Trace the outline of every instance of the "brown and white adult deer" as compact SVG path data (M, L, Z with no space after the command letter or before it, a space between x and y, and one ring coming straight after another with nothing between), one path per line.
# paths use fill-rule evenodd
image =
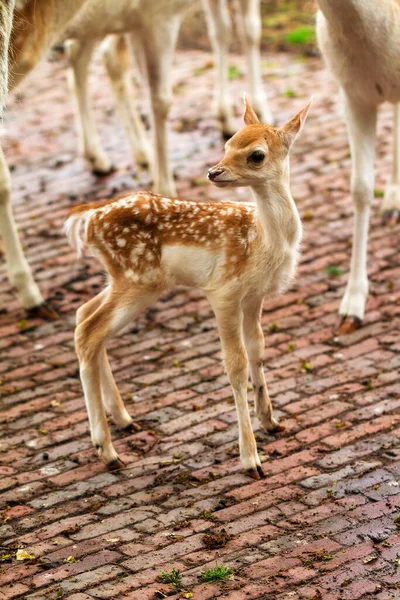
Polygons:
M155 155L151 159L156 190L172 194L175 188L168 157L167 138L167 118L171 101L171 68L177 36L181 22L188 9L200 4L200 0L97 0L20 0L15 12L10 44L10 88L15 87L38 62L45 50L57 40L69 38L73 40L70 50L71 60L74 67L74 82L81 114L82 145L86 156L95 170L104 172L110 169L110 162L101 147L88 103L86 76L94 45L109 34L116 34L116 38L106 40L104 48L106 64L129 137L138 159L148 161L149 153L140 120L134 109L127 67L125 39L120 35L130 33L136 48L140 48L149 83L154 126L154 140ZM29 314L49 318L57 318L56 313L45 304L23 252L11 208L11 178L3 153L0 147L0 236L3 242L9 280L16 289L22 304ZM219 114L227 126L231 127L229 105L226 94L227 64L227 46L229 39L226 0L204 0L210 19L210 31L216 56L218 97ZM252 93L262 116L269 115L266 111L261 82L258 42L260 37L259 0L239 0L244 27ZM6 45L11 22L12 0L0 0L0 13L5 21L0 23L0 66L7 67ZM0 98L6 82L6 73L0 73Z
M262 365L264 338L260 322L263 298L286 290L294 275L301 236L301 221L289 187L289 150L305 121L310 104L279 129L262 124L247 102L244 117L246 126L227 141L225 156L207 175L219 187L250 186L257 204L181 200L145 192L134 193L97 205L84 206L74 209L66 224L69 241L79 252L84 244L102 261L110 277L107 288L78 310L75 341L93 443L101 459L112 469L123 466L112 444L106 418L105 409L120 428L132 428L132 419L126 410L113 378L106 354L106 344L112 336L129 324L167 289L179 284L204 289L215 313L222 345L227 374L232 386L238 415L240 455L244 467L256 480L263 474L252 429L247 401L248 370L249 366L255 393L255 411L263 427L270 432L283 429L273 417ZM79 233L82 226L84 231L82 240Z
M396 0L318 0L320 11L317 17L318 40L325 61L339 83L343 94L352 159L352 171L351 188L354 210L354 235L349 279L339 311L341 317L338 333L343 334L353 331L362 324L368 292L367 255L369 212L374 190L374 167L377 108L381 103L388 101L394 104L394 140L393 163L391 178L386 188L382 206L384 222L395 223L400 221L400 49L398 40L400 32L400 3Z

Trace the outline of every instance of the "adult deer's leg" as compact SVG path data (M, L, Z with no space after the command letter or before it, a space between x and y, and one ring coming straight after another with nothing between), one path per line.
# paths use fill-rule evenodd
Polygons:
M279 424L277 420L273 417L271 400L269 396L264 374L263 365L263 357L265 345L264 336L260 322L262 305L262 298L249 297L244 299L242 303L243 315L243 329L244 339L250 366L250 373L255 395L255 412L264 429L268 431L281 431L286 428Z
M76 40L68 41L67 49L71 67L68 74L70 88L76 99L76 119L79 133L81 152L85 159L89 162L94 173L101 175L107 174L111 172L113 168L112 164L106 153L103 149L97 129L91 105L88 94L88 70L94 49L97 41L89 40Z
M12 25L14 4L15 4L14 0L2 0L0 3L0 116L2 115L3 109L6 102L8 91L8 67L9 45L10 36Z
M386 186L385 193L381 208L384 223L393 224L400 222L400 103L394 104L393 144L393 149L392 170L390 183Z
M5 257L6 258L8 275L10 282L16 289L22 305L28 312L32 316L38 316L52 320L58 318L58 315L49 307L44 304L44 301L39 289L33 278L29 265L24 255L17 230L12 211L10 198L11 192L11 179L9 170L2 150L0 146L0 237L2 238Z
M243 314L240 304L229 300L224 301L219 298L209 297L215 313L222 347L226 370L234 395L238 419L240 458L245 469L254 479L259 479L263 474L251 423L247 397L248 375L248 362L242 334Z
M131 149L136 161L139 165L148 167L151 162L151 154L148 140L147 140L144 127L134 101L135 95L131 80L129 53L125 37L122 35L111 35L106 38L101 47L106 68L111 82L119 113L125 129Z
M359 327L363 318L368 291L367 260L367 247L370 205L373 197L374 183L374 165L376 126L377 111L375 106L365 106L355 103L349 96L345 95L346 116L352 160L351 190L354 210L354 220L353 243L349 278L340 307L341 323L338 329L339 334L348 333Z
M154 298L142 296L131 291L129 296L121 294L120 289L117 295L111 291L100 299L100 306L76 327L75 340L80 369L81 378L88 414L92 441L100 457L109 468L114 469L123 466L112 444L103 403L103 398L107 394L105 402L114 417L116 414L114 404L119 402L120 396L116 397L115 392L115 382L110 383L111 371L103 377L101 371L104 364L104 354L106 343L111 337L130 323ZM93 301L92 307L96 307L96 301ZM80 313L85 314L84 306ZM86 311L90 313L91 306ZM104 382L104 396L102 395Z
M154 187L157 192L172 196L176 194L176 190L169 159L167 136L167 123L172 97L171 70L176 42L182 16L178 15L168 20L155 22L141 29L140 34L149 86L153 118L153 129L155 154Z
M232 105L229 95L228 88L228 49L231 38L231 24L226 0L203 0L204 8L207 20L208 31L214 55L215 71L215 90L217 109L217 116L220 121L223 135L227 140L234 134L236 130L233 118Z
M239 0L241 19L243 30L244 49L246 54L250 89L250 98L254 109L263 124L273 124L273 118L269 108L263 88L260 51L261 31L260 0Z

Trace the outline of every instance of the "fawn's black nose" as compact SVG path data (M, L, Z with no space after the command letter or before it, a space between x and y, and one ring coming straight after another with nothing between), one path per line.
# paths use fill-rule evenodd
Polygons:
M223 169L219 168L212 168L208 170L208 179L211 181L215 181L217 177L223 173L224 171Z

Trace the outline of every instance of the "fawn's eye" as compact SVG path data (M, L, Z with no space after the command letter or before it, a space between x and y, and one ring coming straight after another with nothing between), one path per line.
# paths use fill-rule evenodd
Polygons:
M263 152L259 151L256 151L252 153L249 158L250 161L256 164L261 164L263 161L265 157L265 155Z

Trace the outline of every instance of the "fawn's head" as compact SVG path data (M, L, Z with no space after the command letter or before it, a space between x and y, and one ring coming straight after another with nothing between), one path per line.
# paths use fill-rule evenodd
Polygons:
M278 178L282 172L292 145L304 125L312 100L307 105L280 128L261 124L256 114L245 97L244 100L245 104L244 121L246 126L234 135L225 145L225 156L220 162L208 171L208 178L219 187L232 186L252 186Z

